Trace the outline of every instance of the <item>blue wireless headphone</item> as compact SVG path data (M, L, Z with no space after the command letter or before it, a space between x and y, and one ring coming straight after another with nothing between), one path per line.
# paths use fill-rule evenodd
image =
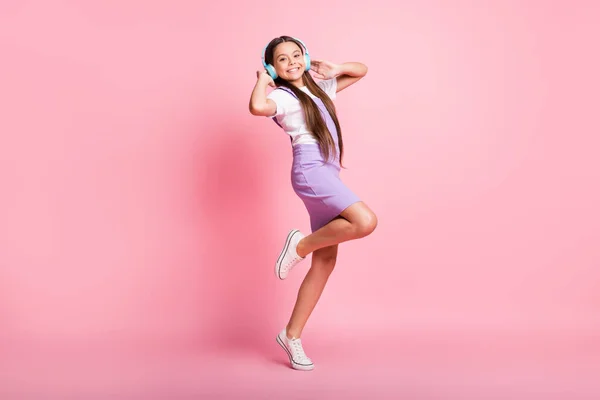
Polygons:
M265 63L265 53L268 45L263 49L262 58L262 63L264 67L271 77L272 79L276 79L278 76L273 65ZM311 62L307 47L300 39L292 38L301 43L304 49L305 71L309 71L310 69Z

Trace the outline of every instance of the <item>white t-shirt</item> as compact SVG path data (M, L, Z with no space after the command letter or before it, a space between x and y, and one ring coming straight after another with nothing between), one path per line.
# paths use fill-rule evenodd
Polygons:
M306 126L303 112L300 101L294 96L286 90L274 90L266 96L275 102L277 106L276 114L271 117L276 119L286 133L292 137L292 145L310 143L318 143ZM317 85L334 101L336 97L337 83L337 78L332 79L317 81ZM313 98L317 97L310 92L306 86L299 88Z

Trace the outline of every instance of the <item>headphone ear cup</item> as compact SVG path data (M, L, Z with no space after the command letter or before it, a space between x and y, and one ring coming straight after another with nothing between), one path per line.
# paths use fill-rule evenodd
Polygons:
M305 67L305 71L309 71L311 66L311 62L310 55L306 53L305 52L304 59L305 57L305 62L306 66Z
M278 76L274 68L271 64L266 64L265 67L266 70L269 74L274 81Z

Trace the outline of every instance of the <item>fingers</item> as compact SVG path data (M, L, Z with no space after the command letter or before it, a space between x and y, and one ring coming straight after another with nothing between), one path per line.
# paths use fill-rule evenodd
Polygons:
M264 70L260 71L257 71L257 79L259 80L263 77L260 75L265 75L267 78L268 76L268 85L273 87L277 87L276 86L268 71Z

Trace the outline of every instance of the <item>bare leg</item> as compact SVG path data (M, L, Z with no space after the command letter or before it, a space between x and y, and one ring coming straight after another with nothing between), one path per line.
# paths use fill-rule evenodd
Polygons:
M319 249L314 252L312 258L312 264L300 287L296 303L287 327L287 335L289 339L294 338L300 338L304 327L308 319L315 307L324 289L328 279L335 266L338 249L338 245L331 246Z
M327 224L318 230L305 237L298 243L296 251L299 256L304 257L310 253L320 249L347 241L364 237L372 233L376 227L377 223L377 217L363 201L352 204L339 215L343 218L337 218Z

